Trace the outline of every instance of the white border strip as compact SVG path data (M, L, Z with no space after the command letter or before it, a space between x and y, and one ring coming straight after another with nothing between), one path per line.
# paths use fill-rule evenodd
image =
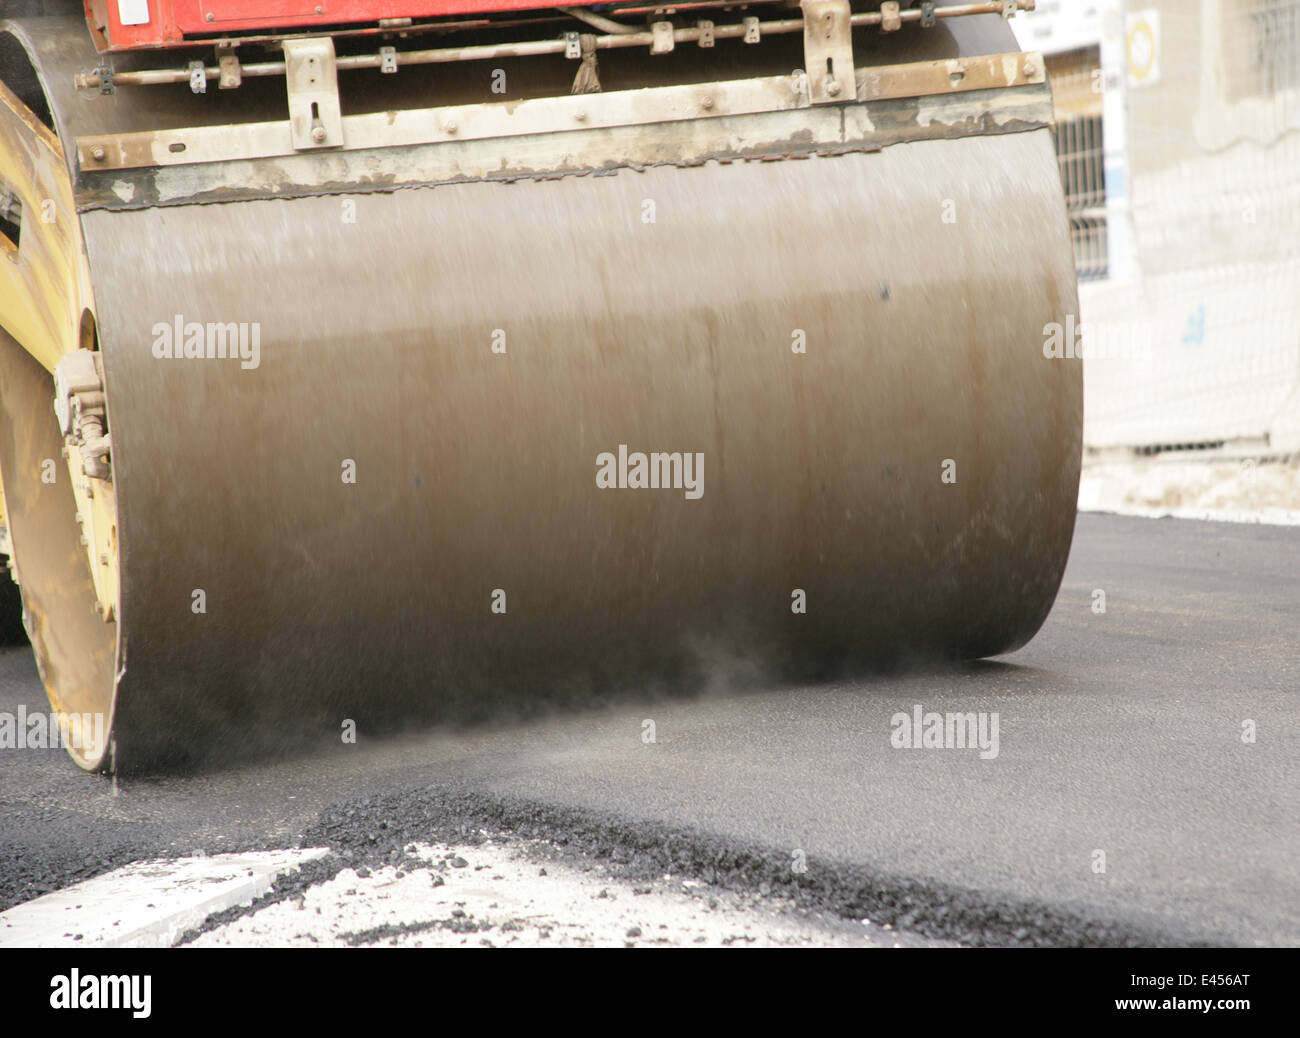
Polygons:
M201 924L211 914L252 901L269 890L278 876L329 853L325 848L240 853L136 863L39 898L0 913L0 947L171 947L185 932Z

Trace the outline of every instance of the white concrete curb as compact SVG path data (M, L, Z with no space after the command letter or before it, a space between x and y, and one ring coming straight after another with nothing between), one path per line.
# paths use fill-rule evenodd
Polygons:
M276 876L329 853L327 848L218 855L139 862L14 907L0 915L0 947L169 947L186 931L201 924L210 915L236 905L247 904L271 888Z

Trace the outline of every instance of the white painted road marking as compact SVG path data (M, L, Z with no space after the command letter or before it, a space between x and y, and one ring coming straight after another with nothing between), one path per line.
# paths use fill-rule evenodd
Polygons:
M247 904L270 889L276 876L329 853L325 848L230 854L139 862L14 907L0 915L0 947L170 947L186 931L199 925L210 915L236 905Z
M637 881L610 874L605 867L545 859L525 842L508 839L473 845L414 845L403 864L342 869L332 880L314 885L295 898L280 901L196 937L191 947L735 947L915 947L939 943L872 924L801 912L784 899L739 894L693 880L667 877Z

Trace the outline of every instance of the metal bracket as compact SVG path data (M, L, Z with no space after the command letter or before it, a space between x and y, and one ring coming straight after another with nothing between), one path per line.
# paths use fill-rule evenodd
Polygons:
M672 52L675 46L674 32L672 23L668 21L656 21L651 24L652 40L650 52L653 56Z
M283 42L292 146L297 150L342 146L344 141L338 92L334 45L331 37L289 40Z
M240 63L235 51L235 45L228 43L216 45L219 73L218 86L220 90L237 89L242 84L242 73Z
M846 101L856 99L856 89L849 0L802 0L804 19L804 42L810 100L814 104Z
M902 25L900 13L900 5L898 0L887 0L881 3L880 11L881 15L881 32L887 32L899 31Z
M565 55L566 59L577 60L581 58L581 49L579 33L575 32L567 32L564 34L565 46Z
M62 434L69 447L79 450L84 474L92 478L108 480L111 472L109 458L111 443L106 430L106 405L99 354L85 349L75 349L64 355L54 369L55 394L54 407Z
M744 29L743 42L746 44L758 44L760 41L760 31L759 18L751 16L743 18L742 23Z
M1002 17L1007 20L1011 19L1016 13L1018 8L1018 4L1017 0L1002 0Z
M922 28L931 28L935 27L937 20L935 14L935 0L922 0L920 5L921 13L920 23Z
M379 49L380 63L380 71L384 74L395 74L398 69L396 54L396 50L394 46L381 46Z
M99 86L99 92L102 94L113 94L115 89L113 80L114 72L112 66L105 61L94 70L94 74L98 76Z
M202 94L206 92L206 68L203 61L191 61L188 63L189 83L191 91L196 94Z
M698 20L697 27L700 31L700 35L698 39L698 46L705 49L714 47L715 41L714 30L715 26L713 20Z

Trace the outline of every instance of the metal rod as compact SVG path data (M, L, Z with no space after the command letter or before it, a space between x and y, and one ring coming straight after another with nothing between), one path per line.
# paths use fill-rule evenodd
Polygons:
M486 60L563 53L567 46L563 39L497 45L482 45L397 52L397 66ZM153 85L190 82L190 70L158 69L113 73L113 85ZM1003 12L1002 0L935 7L935 18L950 18ZM649 47L654 39L653 32L638 31L596 37L595 46L599 50L644 46ZM335 66L341 70L379 68L382 60L378 54L338 56ZM802 17L760 23L760 35L777 35L802 32L804 25ZM242 64L240 74L244 77L283 75L286 69L283 61ZM853 28L879 25L884 17L879 11L852 15L850 21ZM723 39L744 37L744 24L714 26L713 37ZM674 29L674 43L697 42L704 31L696 27ZM81 73L76 76L76 86L81 89L98 88L100 80L99 73ZM919 21L923 12L918 8L900 11L899 17L902 22ZM1016 0L1016 10L1033 11L1037 0ZM204 68L207 80L219 79L220 72L217 65Z
M558 10L570 16L609 33L619 35L627 35L638 31L635 27L613 20L581 7L559 7Z

